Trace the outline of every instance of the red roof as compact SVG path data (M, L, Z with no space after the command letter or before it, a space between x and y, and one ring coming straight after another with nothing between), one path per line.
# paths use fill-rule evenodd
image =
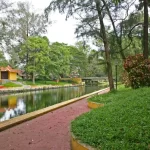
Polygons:
M9 65L6 67L0 67L0 70L3 71L15 72L18 73L20 71L16 69L12 69Z

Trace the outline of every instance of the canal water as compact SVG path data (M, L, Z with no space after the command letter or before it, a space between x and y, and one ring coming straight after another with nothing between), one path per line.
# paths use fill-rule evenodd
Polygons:
M96 86L78 86L76 87L65 87L54 89L45 90L41 91L27 92L23 93L15 94L0 96L0 122L11 119L11 118L25 114L31 112L47 107L61 102L69 100L73 98L81 96L95 91L102 89L102 87Z

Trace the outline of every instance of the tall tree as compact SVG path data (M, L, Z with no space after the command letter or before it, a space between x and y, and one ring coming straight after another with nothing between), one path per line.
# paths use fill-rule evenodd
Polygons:
M124 51L129 47L132 41L131 37L130 39L128 36L129 33L128 32L124 32L124 21L128 18L129 14L129 10L132 11L130 10L131 6L135 5L135 1L133 0L124 0L117 5L111 3L113 2L111 1L102 0L103 3L107 12L109 19L111 23L113 29L112 32L114 36L116 42L115 42L118 46L118 50L117 48L116 53L120 53L122 59L124 60L126 58L125 53ZM123 38L127 37L129 38L130 42L126 43L127 44L123 46Z
M8 65L8 61L6 59L4 55L4 52L2 51L0 51L0 66L7 66Z
M0 47L3 49L4 38L5 40L8 36L7 37L6 26L9 24L6 22L6 18L3 16L6 16L6 13L11 9L12 3L8 3L10 2L7 0L1 0L0 3Z
M102 3L97 0L90 0L86 1L80 0L76 1L60 0L53 0L50 4L48 8L45 11L47 15L49 11L57 10L58 9L60 13L62 13L67 12L67 13L66 17L68 18L70 16L75 15L76 18L78 14L78 18L80 21L80 23L77 28L76 32L78 35L79 36L85 36L89 37L90 36L94 38L102 39L104 44L105 49L105 53L108 72L108 78L111 91L114 87L112 73L112 68L110 60L110 50L109 48L107 35L106 28L104 24L104 21L105 11L103 8L103 7Z
M49 52L49 44L45 38L39 37L29 37L21 46L21 51L19 53L20 58L22 58L22 65L23 63L26 69L26 72L32 75L32 79L34 85L35 83L35 79L39 74L45 76L46 74L45 66L50 63L50 60L48 56ZM28 64L26 61L25 57L24 57L28 52Z
M70 47L67 45L68 44L55 42L51 44L50 47L51 51L50 52L50 58L52 61L53 63L54 61L55 68L52 70L54 75L55 75L55 78L61 78L67 76L69 76L70 70L70 61L71 57L70 52Z
M143 39L144 37L144 41L142 42L144 42L144 46L143 55L145 59L148 59L148 54L149 56L148 49L148 0L145 0L143 1L144 5L144 33L143 31L144 34Z
M86 76L87 73L85 73L89 71L87 70L88 64L88 54L91 49L89 45L85 44L84 43L80 41L80 42L75 43L75 46L70 46L71 60L71 64L70 69L71 67L71 73L75 72L76 73L81 77Z
M8 42L7 40L6 43L7 53L9 53L10 57L14 60L18 61L19 60L18 55L17 55L20 49L19 49L18 45L20 45L20 43L24 43L30 36L41 36L41 35L46 33L47 31L47 27L48 23L44 15L43 14L39 14L34 12L33 9L28 2L18 2L17 5L7 12L6 18L5 19L7 23L7 24L5 27L7 31L7 35L9 38ZM28 62L28 53L26 53L26 58ZM16 55L13 55L13 53L16 53ZM16 56L13 58L11 57Z
M102 35L101 35L103 40L105 51L106 62L108 70L107 69L108 73L108 78L109 82L110 90L113 90L114 88L114 86L112 74L112 67L110 58L110 54L108 40L105 27L104 25L103 14L101 8L102 8L101 6L101 2L100 4L99 0L95 0L96 4L96 8L97 10L100 23Z
M148 10L148 6L150 6L150 0L139 0L138 10L142 10L144 7L144 17L143 32L143 47L144 45L143 51L143 55L145 59L147 59L149 55L148 48L148 17L149 19ZM123 1L125 0L114 0L115 3L118 3Z

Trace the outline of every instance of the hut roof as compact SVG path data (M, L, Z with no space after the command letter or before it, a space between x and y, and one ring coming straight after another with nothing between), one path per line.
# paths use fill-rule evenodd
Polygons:
M6 67L0 67L0 70L3 71L16 72L16 73L20 72L20 70L14 69L12 69L9 65Z

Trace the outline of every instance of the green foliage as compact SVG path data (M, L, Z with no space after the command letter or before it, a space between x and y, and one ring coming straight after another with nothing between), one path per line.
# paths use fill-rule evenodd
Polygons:
M150 59L144 59L143 55L139 54L138 55L132 56L130 56L125 60L124 65L125 70L128 72L128 75L131 85L132 88L138 88L144 86L150 86Z
M106 76L107 72L106 60L104 54L106 54L102 51L91 50L89 54L88 60L89 62L87 71L86 75L89 76Z
M35 13L35 11L32 7L29 2L21 2L22 1L15 3L15 1L12 5L5 13L5 15L0 15L3 17L0 17L0 43L1 41L1 33L2 35L2 42L5 48L11 59L11 63L13 63L13 65L19 65L20 61L21 61L18 55L18 54L20 51L20 45L26 41L29 36L41 36L41 35L46 33L47 32L46 28L47 28L48 23L44 15L40 13ZM3 25L1 25L1 22L4 22ZM2 29L2 33L1 31Z
M149 95L150 89L148 88L143 88L134 90L132 89L122 88L117 91L111 92L107 94L97 96L90 99L91 101L95 101L99 103L104 103L104 107L99 108L91 111L77 118L72 122L71 126L71 130L77 139L84 143L94 147L97 149L105 150L109 149L118 150L144 150L149 149L150 138L150 121L149 119L150 113L149 109L150 105Z
M48 56L49 49L49 45L47 41L45 38L39 37L29 37L24 44L21 45L21 50L19 54L20 58L22 58L23 61L28 54L28 61L26 62L25 63L26 72L29 74L32 74L32 78L36 78L34 77L38 74L45 76L46 75L45 68L46 64L49 64L50 62L50 60Z
M68 82L60 81L62 82L51 81L47 80L45 81L37 80L35 84L32 83L32 81L25 81L25 84L30 85L38 85L36 86L41 85L64 85L68 84Z
M82 76L86 76L87 71L88 72L87 68L88 70L88 52L90 51L90 47L87 45L85 44L84 46L83 42L79 41L81 42L78 42L74 45L76 46L70 46L71 59L70 62L71 66L70 64L70 69L71 77Z
M5 87L21 87L22 85L11 82L8 82L2 85Z
M5 57L3 52L1 50L0 52L0 67L6 67L8 64L8 62Z
M52 63L53 61L54 66L52 71L55 78L64 77L64 76L68 76L70 72L70 61L71 57L70 52L70 48L67 44L63 43L61 43L55 42L56 43L52 43L50 46L50 56Z

